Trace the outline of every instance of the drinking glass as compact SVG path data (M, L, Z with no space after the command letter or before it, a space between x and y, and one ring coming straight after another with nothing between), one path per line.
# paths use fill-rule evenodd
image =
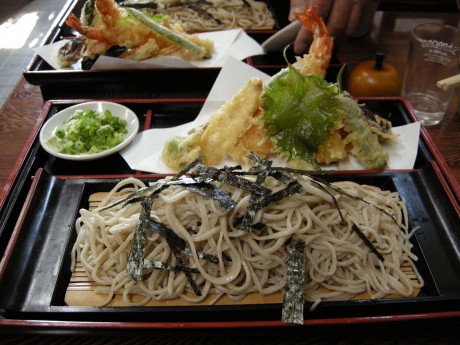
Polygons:
M402 93L409 101L414 110L415 114L425 126L435 125L441 122L444 117L445 113L453 94L453 89L446 91L436 86L436 81L449 77L458 73L460 48L460 30L454 27L442 24L428 23L415 26L412 30L410 40L408 58L403 80Z

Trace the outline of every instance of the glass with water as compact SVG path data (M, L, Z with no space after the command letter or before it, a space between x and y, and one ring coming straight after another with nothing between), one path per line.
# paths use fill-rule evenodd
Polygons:
M460 30L454 27L441 24L428 23L418 25L414 27L411 33L408 58L403 80L402 95L408 99L416 115L423 124L427 126L439 124L444 117L447 108L452 97L453 90L446 91L436 86L437 81L458 74L460 47Z

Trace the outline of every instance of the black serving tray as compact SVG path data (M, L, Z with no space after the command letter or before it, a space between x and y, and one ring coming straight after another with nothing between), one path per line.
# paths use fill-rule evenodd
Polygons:
M242 322L253 320L270 321L279 320L281 313L281 304L250 305L171 307L67 307L64 302L64 296L70 277L70 250L76 237L74 226L80 208L88 206L88 198L92 193L110 190L121 177L103 178L60 178L39 170L37 174L23 213L20 218L20 227L14 235L15 249L7 254L8 264L2 275L0 303L4 317L10 318L74 320L174 322L217 322ZM425 286L416 298L387 299L368 301L324 302L313 312L305 312L305 318L335 318L338 314L343 318L437 312L457 310L460 306L460 258L457 251L460 239L455 233L458 220L440 184L430 182L437 179L434 171L428 167L409 173L355 174L336 174L329 176L330 180L351 180L398 191L406 201L414 226L420 226L414 241L414 252L419 258L417 265L425 281Z
M99 98L144 98L179 97L206 97L212 87L221 68L198 68L134 70L127 69L112 71L94 71L90 70L80 71L55 70L39 56L35 54L23 73L24 77L30 84L39 86L44 100L56 99ZM66 25L65 21L70 13L80 15L82 7L86 0L69 0L60 15L60 20L57 20L48 33L42 44L50 44L75 35L75 31ZM289 2L281 0L267 0L267 5L275 16L276 28L268 30L246 30L247 34L260 43L288 24ZM273 52L262 55L250 57L245 62L269 75L273 75L286 65L282 52ZM329 81L335 81L342 64L333 53L326 78ZM287 55L289 61L295 61L293 51L289 48Z
M64 296L70 277L70 250L75 239L74 223L80 208L88 206L88 196L94 192L107 191L119 180L128 176L135 176L146 180L159 178L153 174L131 170L118 153L103 159L81 163L61 160L45 153L38 140L38 134L44 122L60 110L87 100L58 100L47 102L29 141L30 145L24 148L20 166L14 173L0 211L0 240L2 261L0 265L0 324L9 320L46 320L95 323L100 322L147 322L144 327L180 327L185 323L195 323L196 327L206 327L218 324L222 327L249 327L256 319L259 325L271 325L280 321L280 304L252 305L169 307L121 307L117 308L71 307L65 305ZM459 200L441 168L441 159L426 133L422 132L415 168L407 171L338 171L326 177L332 181L349 180L377 186L398 192L406 202L412 223L419 228L413 238L414 251L419 258L416 264L426 284L417 297L409 298L321 303L314 312L305 312L305 319L322 324L360 322L380 317L384 320L392 320L437 317L441 315L460 315L460 267ZM139 117L141 130L174 126L195 119L205 99L172 99L112 99L133 110ZM402 98L386 99L364 99L367 106L392 121L394 126L410 123L414 119Z

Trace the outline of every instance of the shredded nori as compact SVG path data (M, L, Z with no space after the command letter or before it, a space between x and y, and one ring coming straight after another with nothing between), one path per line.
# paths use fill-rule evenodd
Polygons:
M259 223L254 223L250 225L250 228L253 229L261 231L262 230L266 227L266 225L262 223L258 222ZM243 220L243 216L241 217L237 217L232 225L236 228L237 228L241 225Z
M202 164L198 164L192 176L196 178L195 174L198 174L202 178L210 178L217 181L231 185L244 190L259 194L260 195L265 194L269 194L271 191L267 187L259 186L253 182L224 170L212 167L206 166Z
M178 265L174 265L163 262L144 259L143 262L143 267L149 269L166 269L172 271L180 271L184 272L187 268L183 266ZM195 268L188 268L188 270L192 273L199 273L199 270Z
M181 253L185 248L186 244L185 240L181 238L172 230L163 224L156 221L152 219L150 219L145 223L145 227L154 232L159 234L165 238L175 257L179 264L178 266L181 267L186 277L194 292L198 296L202 296L201 292L191 274L191 269L186 266L182 257Z
M140 281L142 278L142 267L146 242L146 224L151 220L150 213L154 201L158 196L161 191L162 191L169 186L162 185L158 188L150 195L142 199L141 204L142 208L140 213L139 222L134 235L132 247L128 259L126 274L127 276L136 281Z
M145 222L144 226L149 230L160 235L165 238L170 248L175 252L179 253L185 249L186 245L185 240L180 237L171 229L165 225L154 220L150 218Z
M265 207L272 203L280 201L290 196L301 192L303 189L301 185L298 181L291 181L286 187L266 197L261 205L260 204L261 208Z
M142 280L142 268L159 269L167 269L172 271L183 272L196 295L202 295L191 273L199 274L198 269L188 267L185 262L183 256L192 256L192 250L186 246L186 242L171 229L165 225L156 221L150 217L153 202L162 191L173 186L180 186L190 191L212 199L220 204L225 210L230 211L235 207L235 201L216 182L231 185L251 193L245 214L235 220L234 226L247 230L252 229L263 230L266 226L261 223L252 224L256 213L271 204L303 191L302 185L288 174L296 174L308 177L323 190L330 195L343 222L344 218L336 199L326 187L352 199L362 201L377 208L389 216L396 222L395 218L382 209L356 196L352 195L324 180L320 177L328 172L309 172L287 168L272 167L270 161L262 159L254 154L249 154L249 159L255 164L247 171L242 171L241 166L225 167L221 169L207 166L201 163L202 157L198 158L169 181L160 181L151 186L141 189L122 200L103 209L107 209L121 203L127 204L135 202L140 202L142 206L139 222L134 237L126 271L128 276L135 280ZM303 323L303 290L305 275L305 243L299 239L292 247L289 254L287 278L282 313L282 321L292 323ZM167 242L177 260L177 264L152 261L144 258L144 250L146 243L146 230L160 234ZM362 232L357 225L353 224L352 229L382 262L385 258L380 254L372 243ZM279 181L286 186L275 192L264 186L265 179L269 176ZM218 257L204 252L197 252L198 258L216 264L220 263ZM248 176L255 176L255 181L247 179ZM231 260L228 256L225 260Z
M253 222L256 213L260 208L260 204L265 200L265 194L260 194L252 193L249 200L245 215L244 215L242 220L241 227L244 231L249 231ZM257 162L260 168L256 178L255 184L258 186L262 186L266 179L268 175L272 162L267 160L258 159ZM249 157L250 159L254 159L255 154L250 154Z
M139 282L142 278L142 272L144 256L144 251L146 243L146 230L145 223L149 220L150 216L150 212L155 196L151 196L144 199L141 204L142 208L140 215L139 222L136 229L133 240L131 250L129 254L127 266L126 271L126 275L132 279Z
M373 253L377 256L378 259L383 262L384 261L384 257L383 256L375 247L371 242L359 228L356 224L352 224L352 229L360 238L372 252Z
M204 160L204 157L200 156L196 158L196 159L189 163L185 165L185 167L177 173L176 178L176 179L182 176L187 174L193 168Z
M199 251L201 252L197 252L198 259L199 258L205 260L212 263L217 264L219 263L219 260L217 256L203 252ZM185 247L184 253L187 255L192 256L193 253L192 253L191 249L187 247L186 249Z
M282 310L282 316L281 320L286 323L303 324L304 320L304 293L306 257L305 254L305 241L299 240L290 248L287 266L287 279L285 285L285 289Z
M376 255L379 260L383 262L384 258L382 254L378 252L378 251L372 243L366 236L359 228L356 224L352 224L352 229L360 238L369 249ZM317 184L317 186L330 195L343 223L345 220L335 197L323 186L324 185L316 181L312 181ZM337 187L333 187L334 190L340 190L344 196L345 195L356 200L361 200L361 199L344 191ZM368 201L367 204L372 205ZM328 182L327 185L331 186Z
M231 197L230 195L218 187L209 183L202 182L194 185L185 185L184 187L188 190L194 193L202 195L210 198L217 202L228 211L231 211L236 205L235 201Z

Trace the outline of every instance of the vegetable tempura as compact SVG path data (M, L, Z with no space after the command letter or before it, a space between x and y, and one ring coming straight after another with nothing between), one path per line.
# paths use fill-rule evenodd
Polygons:
M246 163L248 154L254 152L261 157L271 159L275 156L279 156L291 167L303 169L319 169L320 164L328 164L346 159L350 153L354 155L365 169L384 169L389 156L380 145L380 140L393 140L393 135L374 130L364 113L362 107L345 92L341 91L338 83L329 83L324 78L330 58L332 40L324 23L312 8L299 16L304 25L309 20L309 27L314 33L314 41L308 55L298 58L295 63L282 70L269 81L265 87L254 87L263 83L260 79L253 78L202 127L194 130L186 136L173 138L165 144L162 155L164 161L174 170L179 170L188 162L199 156L203 156L207 164L218 165L225 158L240 164Z

